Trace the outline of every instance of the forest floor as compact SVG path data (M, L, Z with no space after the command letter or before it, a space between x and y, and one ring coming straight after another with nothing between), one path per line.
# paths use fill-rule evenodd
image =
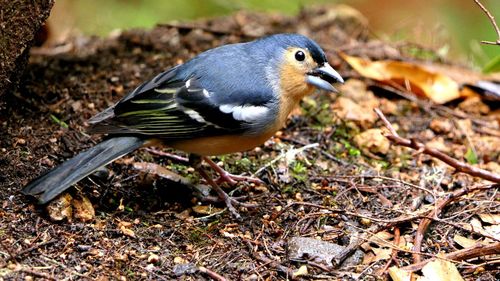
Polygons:
M388 131L373 110L379 107L401 136L443 151L456 160L499 173L500 165L499 103L476 99L460 99L441 105L417 98L406 88L393 87L363 77L351 68L338 54L381 60L421 62L425 52L426 60L445 66L450 65L432 52L411 44L388 44L372 38L361 16L352 13L336 14L327 8L315 8L303 11L296 17L245 13L194 23L159 26L151 30L128 30L103 38L71 38L65 45L34 50L19 90L0 105L0 280L26 280L30 276L44 279L155 280L200 280L213 278L218 280L349 279L375 280L388 278L388 267L397 275L398 269L409 265L416 275L426 275L422 262L444 253L443 261L457 260L451 264L465 280L498 280L500 202L497 184L464 173L455 173L453 168L424 153L392 144L382 134ZM264 35L280 32L301 32L316 40L327 53L331 63L347 80L338 94L319 92L305 99L284 128L262 146L251 151L213 158L232 173L258 176L265 185L239 184L232 193L258 206L253 209L240 209L243 220L238 222L219 204L200 203L191 188L204 188L203 182L191 167L159 154L157 150L184 155L169 149L141 149L109 165L99 173L84 180L47 208L20 193L21 188L38 175L99 141L100 136L88 136L86 120L117 101L145 80L208 49L222 44L246 41Z

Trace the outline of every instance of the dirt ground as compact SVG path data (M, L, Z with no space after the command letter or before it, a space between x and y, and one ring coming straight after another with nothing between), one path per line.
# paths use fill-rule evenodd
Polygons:
M390 278L382 270L390 259L377 256L383 247L374 242L362 248L359 260L335 267L302 257L291 257L289 244L292 237L309 237L345 246L370 232L385 233L389 241L397 230L401 240L412 241L420 219L391 223L392 219L432 207L442 195L464 187L487 186L488 182L460 173L427 156L396 146L386 146L385 140L374 140L377 150L361 147L363 139L373 139L367 135L357 136L370 129L384 127L366 108L375 104L398 126L400 134L424 142L434 142L454 157L463 161L468 149L467 138L474 141L479 164L489 167L500 159L499 134L491 117L496 105L480 104L488 107L488 112L469 110L459 102L437 108L410 101L362 79L337 55L340 51L353 55L382 59L392 58L411 59L400 49L369 38L367 28L358 16L335 17L325 9L316 8L292 17L240 13L230 17L195 23L159 26L149 31L135 30L120 32L105 39L77 37L57 48L35 50L19 90L0 103L0 237L0 280L54 279L145 280L205 280L221 275L230 280L283 280L295 274L297 279L350 279L373 280ZM263 146L248 152L214 158L232 173L257 174L267 185L240 184L234 191L234 196L248 196L243 200L257 204L256 209L240 209L243 221L234 220L221 204L200 203L186 185L167 179L155 165L155 172L146 173L140 163L158 164L196 183L200 180L192 169L173 160L142 149L109 165L100 173L82 181L68 193L77 200L90 200L95 213L88 221L77 217L56 222L50 219L46 209L20 193L21 188L36 176L99 141L100 136L86 135L87 119L115 102L146 79L205 50L222 44L245 41L263 35L278 32L301 32L315 39L327 52L332 65L345 77L350 79L341 89L342 95L318 93L305 100L285 128ZM467 224L478 214L498 214L500 204L497 186L469 194L449 204L427 230L421 249L425 258L462 249L453 239L457 234L479 240L485 238L456 225ZM498 280L500 273L491 258L480 257L456 264L465 280ZM413 263L411 248L400 247L392 260L399 268ZM363 115L355 118L344 111L354 109L354 116L364 109ZM359 107L348 107L351 101ZM463 122L464 130L456 129Z

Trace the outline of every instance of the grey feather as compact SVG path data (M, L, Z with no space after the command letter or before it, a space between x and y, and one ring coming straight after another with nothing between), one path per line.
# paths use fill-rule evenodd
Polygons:
M144 143L143 139L135 137L116 137L108 139L68 160L57 167L51 170L33 181L22 190L23 193L37 197L40 204L44 204L51 200L77 182L90 174L100 167L105 165L118 158L140 147Z

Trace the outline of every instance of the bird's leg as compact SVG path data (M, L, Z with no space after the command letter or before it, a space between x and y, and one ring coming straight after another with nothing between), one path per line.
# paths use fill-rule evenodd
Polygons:
M258 184L263 184L264 182L259 179L254 177L235 175L230 173L226 171L220 167L208 157L205 156L201 158L208 163L220 176L215 182L219 184L226 182L232 186L236 185L240 181L244 181L253 183ZM145 150L155 155L167 157L175 161L183 163L189 163L189 159L184 157L169 153L154 149L150 148L146 148Z
M189 159L185 157L179 156L174 154L151 148L145 148L145 150L151 153L159 156L163 156L171 159L175 161L180 162L185 164L189 164Z
M241 219L241 217L233 205L238 205L249 208L255 207L255 205L251 204L242 203L229 196L206 172L203 168L201 164L201 157L193 155L190 155L189 159L191 164L206 181L217 193L220 199L223 200L229 211L237 220Z
M216 183L220 184L221 183L226 182L232 186L237 184L237 182L241 181L245 181L257 184L261 184L265 183L261 180L257 178L253 177L236 175L229 173L219 166L208 157L204 156L203 160L207 162L220 176L216 181Z

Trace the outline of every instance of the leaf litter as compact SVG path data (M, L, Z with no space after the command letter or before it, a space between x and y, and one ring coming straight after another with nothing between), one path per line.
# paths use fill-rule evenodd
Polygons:
M241 12L229 17L184 24L161 25L149 31L137 30L124 31L109 38L89 38L66 53L55 55L34 54L20 90L1 105L0 124L4 133L0 138L0 198L2 206L0 210L0 279L26 279L32 276L130 280L147 279L159 280L224 278L228 280L341 279L375 280L379 279L408 280L411 275L435 281L445 273L457 280L495 280L499 273L496 265L499 255L497 217L499 213L498 185L461 172L426 154L390 143L382 137L387 131L372 109L380 108L400 135L445 151L450 157L497 173L500 156L498 101L486 98L484 84L456 79L456 66L445 61L438 70L425 67L428 62L409 57L396 46L371 38L362 16L348 7L323 6L304 10L296 17ZM284 129L262 146L251 151L216 158L231 172L237 174L255 174L267 183L265 188L243 183L230 191L258 205L258 209L240 209L245 221L235 222L217 201L201 201L197 187L204 186L195 172L184 163L143 150L139 150L80 183L54 202L56 211L37 206L18 192L30 179L98 141L99 137L85 134L86 120L130 91L146 78L217 45L248 40L265 34L298 31L310 35L325 49L333 66L348 79L339 95L318 93L306 100ZM365 76L339 56L340 51L351 58L384 64L382 77ZM290 241L300 241L301 254L290 255ZM459 86L469 82L468 93L457 92L452 79ZM355 264L343 265L354 253L361 255ZM338 254L326 249L334 245L343 248ZM415 248L417 236L422 236L417 254ZM439 91L430 80L443 83ZM60 218L60 223L51 222L50 217ZM405 73L405 77L395 76L395 72Z

